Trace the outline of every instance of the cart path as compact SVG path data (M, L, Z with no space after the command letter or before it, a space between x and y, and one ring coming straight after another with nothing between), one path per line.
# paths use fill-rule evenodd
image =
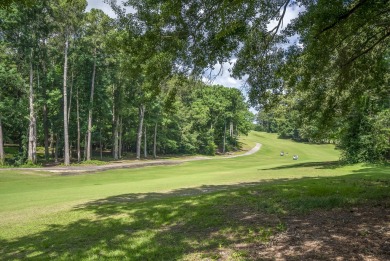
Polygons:
M138 168L150 166L167 165L177 165L186 162L203 160L224 159L234 158L238 157L251 155L259 151L262 145L260 143L256 143L255 147L246 152L242 154L217 157L196 156L191 158L170 160L169 159L163 160L146 160L127 162L118 162L110 163L105 165L101 165L93 166L95 165L79 166L57 166L51 167L29 168L4 168L0 169L0 170L18 170L39 171L43 171L65 175L74 175L80 173L97 172L114 169L131 168Z

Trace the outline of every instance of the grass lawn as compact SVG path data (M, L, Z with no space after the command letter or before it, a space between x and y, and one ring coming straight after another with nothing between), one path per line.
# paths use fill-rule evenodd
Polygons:
M247 137L243 137L242 141L248 149L258 142L262 144L261 150L253 155L228 159L217 159L184 163L180 165L111 170L99 173L66 176L28 171L12 171L0 170L0 259L28 259L89 260L178 260L222 259L241 260L254 259L247 246L266 244L275 236L289 229L284 217L295 215L307 215L317 210L341 209L380 204L388 209L390 197L390 170L388 166L359 165L341 166L337 163L339 153L330 145L310 145L279 139L273 134L253 132ZM292 161L292 154L299 154L299 161ZM289 154L282 157L278 155L281 150Z

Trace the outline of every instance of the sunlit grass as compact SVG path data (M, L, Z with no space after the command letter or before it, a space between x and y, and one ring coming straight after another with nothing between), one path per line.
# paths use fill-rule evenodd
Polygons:
M0 245L0 256L6 259L24 259L29 257L39 259L78 260L116 259L121 260L182 260L217 259L227 254L232 260L247 260L247 253L237 248L237 244L266 243L273 234L287 230L282 217L292 214L303 214L316 209L346 208L363 204L388 204L390 197L390 172L388 167L359 165L341 166L337 163L338 154L331 145L311 145L276 139L275 134L254 133L242 140L252 148L257 141L263 144L262 149L254 155L229 159L217 159L184 163L177 166L163 166L132 169L111 170L99 173L70 176L61 176L45 173L0 171ZM279 157L280 150L288 152L290 156ZM298 161L291 160L294 153L300 156Z

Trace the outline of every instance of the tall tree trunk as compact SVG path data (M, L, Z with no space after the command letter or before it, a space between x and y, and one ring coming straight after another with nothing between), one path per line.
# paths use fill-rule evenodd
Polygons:
M50 142L49 147L51 151L51 155L53 159L54 157L54 135L53 131L51 131L50 136Z
M36 117L34 117L34 129L33 127L34 133L34 139L33 148L33 152L35 156L35 163L37 160L37 152L36 154L37 150L37 128Z
M226 149L226 120L225 120L224 124L224 128L223 143L223 153L225 153Z
M43 119L44 137L45 155L45 160L47 161L49 158L49 136L48 121L47 117L48 118L47 106L46 102L47 98L43 98L45 99L45 102L43 106Z
M1 114L0 116L0 165L4 165L5 160L4 145L3 134L2 129Z
M136 157L139 161L140 158L142 137L143 124L145 109L145 107L142 103L139 108L139 123L137 137L136 155Z
M86 152L87 148L87 133L85 134L84 145L84 161L85 161L87 157L86 156L87 154L87 150Z
M115 118L115 113L114 115L115 111L113 107L112 127L112 146L111 150L112 154L112 156L115 160L115 153L116 155L115 149L116 140L115 142L116 133L116 129Z
M81 137L80 120L79 111L79 95L78 88L77 86L76 93L76 108L77 126L77 161L80 162L81 160L81 151L80 147Z
M34 138L35 140L33 144L33 151L35 155L35 159L37 162L37 155L36 157L37 153L36 154L37 150L37 127L35 111L34 112ZM40 86L39 75L39 71L37 68L37 88L35 89L39 90Z
M54 155L56 164L58 161L58 157L59 141L59 137L58 133L54 136L56 137L55 148Z
M156 152L157 146L157 130L158 124L156 121L155 126L154 134L153 147L153 156L156 160L157 156Z
M115 85L113 85L112 100L112 150L112 156L115 160L115 133L116 125L115 121L116 117L116 105L115 107L116 99L116 89Z
M117 129L116 118L119 110L117 108L118 88L119 84L117 85L114 84L112 90L112 118L111 122L112 130L112 143L111 150L112 156L115 160L117 157L116 155L117 151L117 147L116 142L117 144L116 135Z
M45 156L45 157L46 162L49 158L49 132L48 121L48 117L47 100L48 100L46 91L47 85L46 83L42 85L44 86L43 93L44 102L43 107L43 120L44 136ZM43 71L44 77L47 77L47 72L45 63L43 63Z
M103 159L103 155L102 140L102 134L101 129L100 127L99 138L100 138L99 141L100 154L100 158L101 160Z
M72 71L70 83L69 99L68 114L68 125L69 127L70 117L70 113L72 106L72 102L73 86L73 68L72 66ZM69 145L69 160L72 160L72 142L70 142Z
M72 99L73 86L74 78L73 72L72 70L71 77L71 83L69 97L69 101L68 105L69 103L68 110L68 124L69 126L70 118L71 111Z
M88 128L87 132L88 136L87 143L87 160L91 160L91 141L92 121L93 104L94 92L95 85L96 65L96 47L94 50L94 60L92 78L91 89L90 100L90 104L88 118Z
M120 121L119 136L119 147L118 145L119 149L118 154L120 160L122 157L122 138L123 132L122 134L123 130L123 119L124 118L120 117Z
M118 160L118 147L119 131L119 117L117 114L115 121L114 138L114 159L117 160Z
M64 118L64 163L66 167L70 164L69 149L69 145L68 124L68 109L67 104L68 100L67 95L67 79L68 59L68 49L69 43L68 38L67 36L65 41L64 60L64 65L63 86L63 100L64 106L63 104Z
M73 144L71 141L69 144L69 157L71 161L72 159L72 152Z
M144 157L147 158L147 132L146 125L145 123L144 130Z
M28 153L28 161L35 164L36 162L36 121L34 109L34 102L33 81L33 75L32 56L32 52L31 50L30 65L30 74L29 95L29 108L30 112L29 121L29 132Z

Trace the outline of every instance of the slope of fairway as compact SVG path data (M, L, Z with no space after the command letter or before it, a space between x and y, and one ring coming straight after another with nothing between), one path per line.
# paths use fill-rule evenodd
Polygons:
M252 155L227 159L220 158L189 162L174 166L159 166L134 169L121 169L95 173L64 176L28 171L0 171L0 256L6 259L24 259L28 258L70 260L99 260L103 259L130 260L223 259L224 255L233 260L246 260L244 253L238 252L235 244L263 244L275 233L284 231L286 227L281 218L290 213L303 212L318 208L331 208L358 205L367 202L381 202L390 198L388 167L380 167L357 165L340 167L337 162L338 154L333 145L312 145L279 139L273 134L253 132L242 140L245 149L252 148L257 142L262 144L261 150ZM292 154L299 154L299 161L292 161ZM289 155L281 157L278 153L282 150Z
M275 134L253 132L248 136L243 138L244 147L248 149L252 147L258 142L262 144L261 150L255 154L248 156L226 159L217 159L184 163L177 166L164 166L148 167L137 169L125 169L111 170L98 173L63 176L25 171L20 173L11 171L0 171L0 184L2 188L0 192L0 213L5 221L10 219L6 217L11 213L25 215L24 211L28 209L34 209L34 215L40 213L37 209L42 208L42 215L49 209L61 208L62 203L67 206L83 201L127 193L163 192L174 189L207 185L229 184L258 181L266 179L283 178L293 178L319 175L316 170L302 172L298 171L291 172L291 170L267 171L267 169L295 164L301 164L312 162L333 161L338 159L338 154L333 145L311 145L293 142L289 140L277 139ZM292 161L292 154L299 154L299 161ZM278 154L282 150L290 154L282 157Z

